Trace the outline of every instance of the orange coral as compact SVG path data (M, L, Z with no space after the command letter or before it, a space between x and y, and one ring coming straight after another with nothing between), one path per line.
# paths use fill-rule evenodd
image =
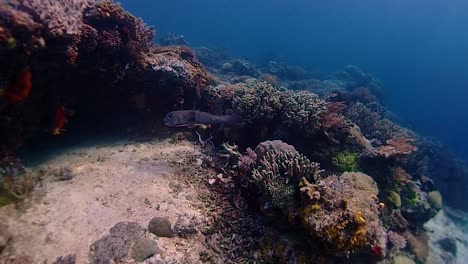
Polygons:
M13 103L18 103L24 101L29 95L31 91L32 85L32 76L31 72L29 68L25 68L19 72L17 77L15 81L7 85L4 91L4 96L8 102Z

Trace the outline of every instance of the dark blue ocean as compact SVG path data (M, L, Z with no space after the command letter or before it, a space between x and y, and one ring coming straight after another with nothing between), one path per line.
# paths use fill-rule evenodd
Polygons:
M353 64L372 74L383 82L385 103L389 110L397 114L406 126L426 136L432 137L444 143L456 153L468 161L468 2L460 0L441 1L431 0L395 0L391 1L375 0L346 1L330 0L325 1L285 0L181 0L165 1L143 0L123 0L121 5L155 27L159 36L172 32L184 35L191 46L226 47L232 55L246 57L253 60L268 52L276 53L289 63L300 65L317 72L328 73L340 70L346 65Z

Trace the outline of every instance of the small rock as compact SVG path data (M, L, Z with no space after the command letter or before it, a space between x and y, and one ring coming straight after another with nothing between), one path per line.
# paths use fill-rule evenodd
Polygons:
M144 229L138 223L134 222L119 222L111 228L109 234L94 242L90 247L90 259L92 263L99 264L106 264L112 261L118 260L126 256L134 241L137 241L144 233Z
M147 238L141 238L132 246L132 250L131 255L133 259L139 262L141 262L151 257L156 254L161 254L162 252L159 248L157 244L154 240Z
M173 233L171 228L171 224L169 220L167 218L163 217L154 217L150 222L148 228L149 232L154 234L160 237L172 237Z

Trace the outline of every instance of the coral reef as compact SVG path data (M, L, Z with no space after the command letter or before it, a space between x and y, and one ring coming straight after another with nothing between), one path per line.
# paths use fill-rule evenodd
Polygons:
M309 204L304 204L301 210L301 222L305 228L313 238L323 243L328 251L340 255L355 254L361 252L370 251L374 247L379 247L381 250L378 257L384 257L386 248L386 232L379 218L379 212L377 202L373 199L378 193L377 185L370 176L360 173L347 173L340 176L330 176L320 180L314 185L314 189L320 193L320 197L315 203Z
M319 165L310 161L304 156L296 152L278 152L273 150L268 152L258 161L259 165L253 169L251 178L262 194L262 198L265 202L263 206L266 208L280 209L286 216L297 207L297 198L299 181L304 178L313 182L317 179L319 170Z
M85 9L90 6L91 2L86 0L59 0L55 1L47 0L26 0L21 2L20 10L22 9L32 13L33 17L37 20L42 21L46 31L53 36L61 37L65 37L68 35L76 35L80 34L81 27L83 26L82 16Z
M184 36L179 34L173 33L169 33L159 39L159 43L163 46L189 46L189 43L185 40Z
M359 165L359 155L360 154L347 151L345 151L338 153L333 159L333 164L337 167L340 172L347 172L345 171L352 172L358 171L360 170Z
M288 91L283 93L282 92L281 101L283 107L281 113L281 120L285 125L303 133L306 135L315 135L321 126L320 122L322 113L325 111L326 107L325 102L318 98L318 96L309 92L296 92Z
M251 86L247 85L235 91L232 100L232 107L234 112L243 116L246 121L252 123L272 120L278 117L281 106L282 108L280 91L265 82L258 82Z
M395 139L391 139L386 141L387 145L381 146L377 149L378 154L387 158L394 156L401 155L408 155L417 150L417 148L410 144L411 140L410 139L402 138L397 138Z
M466 165L445 152L443 148L398 125L381 104L380 82L371 75L352 65L337 74L319 78L307 70L281 62L277 57L269 57L259 66L243 58L231 59L224 50L201 47L192 52L183 36L172 34L160 40L164 47L153 44L156 31L112 1L58 0L24 0L0 2L0 138L0 175L2 183L0 204L25 197L34 187L35 175L29 174L13 154L28 138L54 140L62 136L64 129L99 124L106 130L154 132L166 112L178 109L207 111L219 115L240 115L247 123L240 129L206 129L206 134L211 147L211 164L219 170L220 176L210 181L211 188L223 195L232 192L244 197L275 224L269 227L274 235L266 235L262 250L267 260L275 256L285 261L289 258L301 261L331 257L338 261L358 256L373 261L391 258L394 252L415 255L420 263L427 257L427 240L422 225L446 205L467 209L463 194L468 184L468 170ZM133 223L119 223L109 234L93 244L91 257L94 262L104 262L121 258L141 236L141 228ZM160 236L186 235L194 231L190 228L173 230L170 223L162 219L153 219L149 229ZM158 251L153 242L142 240L132 250L135 259L142 260ZM241 214L231 205L228 219L236 220ZM250 217L248 221L255 229L243 228L250 233L262 229ZM73 178L72 172L65 170L57 175L64 180ZM114 243L124 244L126 252L113 252ZM247 202L237 196L231 200L247 208ZM222 142L227 154L218 153L217 148ZM117 232L116 227L126 229L134 234ZM283 238L290 234L299 240L294 241ZM229 224L219 221L219 226L230 229ZM232 201L223 201L224 206Z
M0 5L0 45L2 49L2 55L0 59L0 75L2 82L0 93L0 115L5 118L0 119L0 134L3 138L1 146L3 152L13 151L22 145L24 140L45 130L56 136L60 135L65 122L57 120L57 109L66 108L62 120L67 120L71 123L82 121L70 118L68 112L80 112L81 119L93 120L102 124L112 122L107 116L121 112L127 115L132 111L141 112L150 112L162 114L173 107L184 108L193 108L200 98L201 90L207 87L212 77L196 59L194 53L187 47L156 47L153 41L155 34L153 29L112 1L69 1L27 0L17 2L9 1ZM150 122L137 118L133 118L148 126L154 126L154 121Z

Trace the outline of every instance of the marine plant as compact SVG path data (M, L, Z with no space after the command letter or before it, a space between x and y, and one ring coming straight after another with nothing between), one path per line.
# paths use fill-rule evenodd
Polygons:
M338 169L341 172L349 171L350 172L355 172L360 170L359 163L360 156L358 153L347 151L343 151L341 152L340 152L334 157L332 161L333 163Z

